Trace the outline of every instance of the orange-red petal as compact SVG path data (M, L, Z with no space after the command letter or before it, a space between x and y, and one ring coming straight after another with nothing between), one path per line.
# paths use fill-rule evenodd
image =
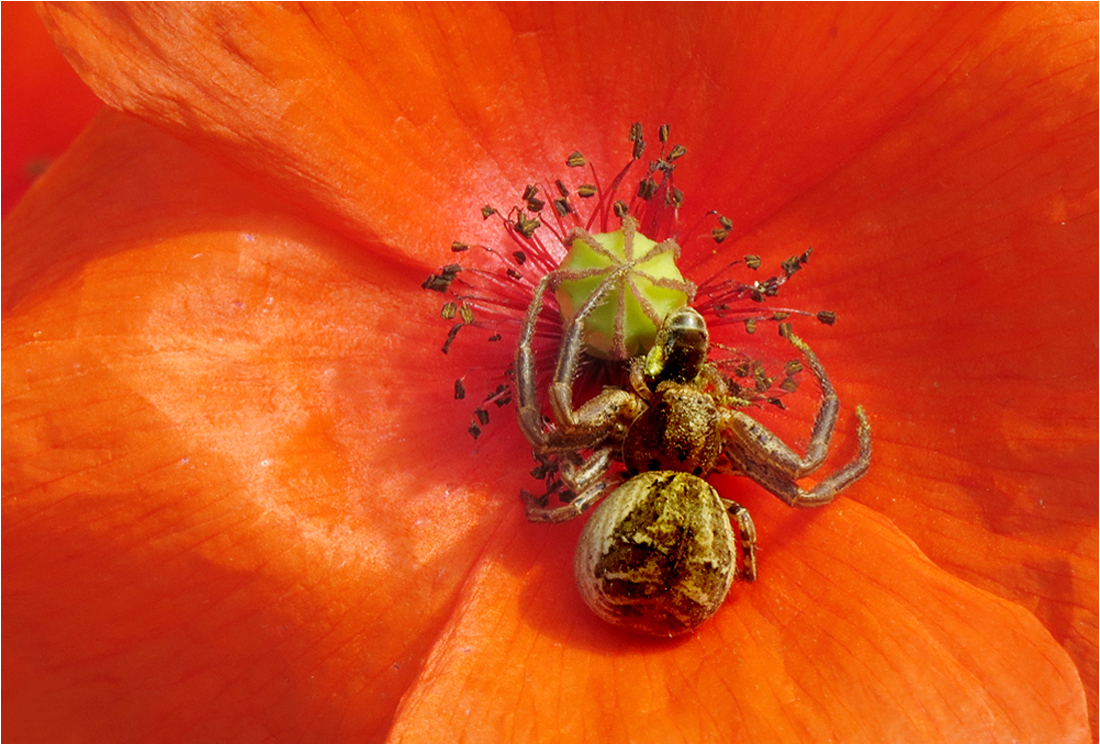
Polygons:
M483 561L463 592L464 602L443 632L415 686L403 701L390 738L400 741L660 742L945 741L1083 740L1088 737L1083 696L1072 661L1023 608L976 589L935 567L887 519L847 499L816 515L792 512L772 499L753 510L761 533L761 581L736 585L723 609L691 637L662 641L635 636L595 620L573 588L572 552L579 525L563 541L560 526L529 526L518 516L493 535ZM738 483L726 480L722 487L735 492Z
M2 214L6 215L40 173L65 150L74 137L83 129L102 104L76 74L54 45L31 3L7 3L2 6L3 60L3 97L2 120L3 142L2 183Z
M806 192L739 244L738 251L776 257L778 247L815 245L812 265L796 278L798 303L841 311L841 323L826 332L806 332L839 386L844 402L865 404L875 425L876 465L852 496L890 517L939 565L963 579L1030 608L1073 655L1088 689L1095 724L1097 672L1097 357L1095 352L1098 260L1097 221L1097 82L1095 6L1081 20L1061 7L1039 24L1030 7L1018 6L999 16L996 25L902 122L841 169Z
M810 12L716 6L655 13L607 9L441 6L353 13L323 9L306 19L282 8L132 8L65 8L51 14L64 42L99 92L249 172L267 175L317 224L366 239L366 246L436 265L450 240L475 227L470 212L514 189L577 146L607 165L621 158L620 133L629 119L670 120L707 166L678 172L696 211L717 206L738 220L737 252L785 255L810 243L819 248L796 302L840 310L843 325L812 338L848 403L865 402L877 429L876 467L851 495L892 517L937 563L960 577L1032 608L1075 658L1096 710L1095 316L1081 317L1096 302L1096 15L1094 6L965 7L942 10L822 6ZM34 271L64 275L66 254ZM417 381L455 376L433 365ZM629 73L615 77L592 73L619 68Z
M148 125L119 113L103 115L4 223L3 421L4 425L4 738L15 740L377 740L384 735L398 700L411 681L500 511L511 506L485 479L517 482L510 473L482 476L464 433L466 411L438 407L448 374L436 343L426 348L410 333L433 308L413 277L386 262L384 250L365 250L289 214L277 198Z
M846 502L823 514L792 513L771 501L753 507L765 539L766 575L682 647L627 640L589 615L572 591L568 559L577 529L526 525L515 505L517 441L499 435L471 459L460 416L439 390L448 370L407 309L424 301L415 279L383 264L377 254L285 214L278 199L149 128L117 114L101 120L6 223L5 246L18 258L5 293L5 669L22 684L5 688L8 733L46 739L378 739L398 711L396 737L504 739L637 736L638 720L657 738L727 737L802 739L920 737L1075 739L1084 736L1084 698L1067 655L1026 612L952 579L920 557L910 542L867 509ZM480 716L427 731L423 711L459 693ZM495 695L508 670L547 672L519 697ZM603 690L608 676L617 682L601 696L577 704L572 688ZM606 666L624 647L631 651L626 669ZM119 158L129 164L125 172L103 168ZM457 654L468 667L439 663ZM742 691L742 676L763 682ZM642 669L651 683L637 691ZM527 717L538 729L516 728Z

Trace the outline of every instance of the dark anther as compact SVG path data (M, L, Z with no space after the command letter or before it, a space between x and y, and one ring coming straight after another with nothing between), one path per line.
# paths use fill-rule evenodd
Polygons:
M560 195L563 197L569 197L569 192L567 188L559 178L555 183Z
M530 239L533 235L536 229L541 226L541 222L536 219L528 219L521 210L518 214L514 227L524 238Z
M451 244L451 248L452 252L463 252L468 250L469 246L461 242L456 241Z
M784 320L789 317L790 313L783 311L776 311L771 315L771 320L776 321L780 321Z
M539 212L543 209L545 205L545 201L535 198L530 199L526 200L526 207L533 212Z
M537 195L538 191L537 185L530 184L526 186L526 187L522 197L522 201L527 201L533 199Z
M453 325L448 333L444 344L441 351L445 354L449 353L449 349L455 338L458 332L464 324L458 323Z
M772 383L772 379L768 378L762 366L756 365L753 370L754 384L757 391L762 393L768 390Z
M687 153L686 147L679 144L673 146L673 147L666 159L670 164Z
M484 219L487 219L491 216L496 213L495 209L489 205L486 205L481 208L481 213Z
M796 391L798 387L798 382L795 378L787 377L780 383L779 388L784 391L790 393Z
M789 257L783 261L781 265L787 277L793 276L801 267L801 261L800 257Z
M442 318L446 320L454 319L456 313L457 307L454 302L448 302L443 305L441 312Z
M712 236L713 240L717 243L721 243L728 237L729 233L728 229L720 228L716 228L712 230Z
M496 333L489 337L488 337L487 341L491 342L495 342L499 341L503 338L502 337L499 333Z
M636 122L631 125L629 133L629 141L633 142L637 142L642 139L642 126L640 122Z
M476 423L471 422L468 428L469 434L476 440L481 435L481 430Z
M755 270L759 268L761 264L761 260L759 256L755 255L745 255L744 258L745 263L750 269Z
M489 398L499 407L503 406L511 401L510 394L508 394L508 389L506 385L500 384Z
M522 501L526 504L532 506L545 507L549 502L547 495L536 496L526 490L521 489L520 496Z
M671 200L673 205L678 209L682 207L684 198L683 192L679 189L674 187L671 190Z
M818 321L826 325L833 325L836 321L837 317L835 312L829 311L819 311L816 316Z
M784 369L788 376L794 375L800 373L803 369L802 363L798 360L790 360L785 364Z
M455 380L454 389L454 396L455 400L461 400L465 398L466 393L463 382L459 379L460 380Z
M749 318L744 321L746 332L752 335L756 329L757 319L753 318Z
M526 263L527 258L525 253L521 250L517 250L512 253L513 257L520 266Z
M634 141L633 152L633 159L636 160L640 159L644 151L645 147L645 142L643 138L639 135L638 139Z
M789 339L793 332L791 324L788 322L781 322L778 327L778 332L781 337Z
M486 426L489 421L489 413L487 410L480 408L474 410L475 415L482 426Z
M723 215L719 215L718 220L722 227L728 231L732 230L733 224L731 220Z
M510 267L506 269L507 275L512 279L518 281L523 279L522 275L518 272Z
M569 155L566 162L567 167L573 168L582 167L587 164L582 153L578 151L575 151Z
M670 124L662 124L659 128L659 138L661 143L664 144L668 142L670 131Z
M559 216L564 216L570 213L571 209L566 198L554 199L553 203L555 210Z
M649 178L645 178L639 183L638 196L644 200L648 200L653 196L656 191L657 185L655 181Z
M613 206L615 214L618 218L622 218L628 214L628 207L626 203L621 200L617 200Z
M431 274L422 284L422 288L439 292L444 292L448 289L450 284L455 278L461 269L461 265L453 264L442 267L439 274Z
M577 194L583 198L589 198L595 196L598 192L597 187L590 184L581 184L577 189Z
M459 315L463 322L468 324L473 323L473 314L472 309L468 306L464 305L459 308Z

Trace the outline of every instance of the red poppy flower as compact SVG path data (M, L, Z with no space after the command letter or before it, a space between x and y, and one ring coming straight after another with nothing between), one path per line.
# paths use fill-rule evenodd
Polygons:
M84 79L111 107L30 191L4 224L4 739L53 740L1081 740L1095 736L1097 665L1096 6L455 6L200 6L48 6L46 25ZM735 223L715 262L750 252L773 264L810 244L817 249L790 302L840 312L838 326L803 330L836 382L846 412L836 450L852 448L850 407L862 402L875 426L875 459L868 476L827 509L796 513L738 478L715 478L718 489L750 507L761 535L761 581L737 587L717 615L692 635L666 643L629 636L593 618L572 589L571 552L581 525L528 525L516 495L528 480L529 451L503 411L476 442L465 434L469 408L453 400L451 380L502 355L473 338L442 356L437 298L418 286L458 239L492 240L477 208L507 202L534 178L546 178L576 148L606 174L624 161L623 133L632 120L670 124L693 156L676 173L690 213L717 207Z

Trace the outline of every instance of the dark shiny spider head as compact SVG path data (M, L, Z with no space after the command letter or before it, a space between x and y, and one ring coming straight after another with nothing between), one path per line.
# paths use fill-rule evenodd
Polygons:
M709 335L705 319L693 308L685 306L668 314L657 333L654 345L646 357L644 372L647 383L653 385L665 381L688 383L696 377L707 360L709 348Z

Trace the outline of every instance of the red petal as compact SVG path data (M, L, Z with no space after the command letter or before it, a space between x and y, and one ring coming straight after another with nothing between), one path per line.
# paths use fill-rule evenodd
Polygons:
M413 333L436 308L418 282L381 258L285 213L274 198L148 125L113 112L100 119L4 223L4 679L4 739L61 741L380 739L499 512L514 505L486 486L463 430L468 412L449 403L448 378L436 339L427 347Z
M560 526L534 527L514 518L495 534L455 616L442 635L416 685L404 699L390 738L399 741L664 741L668 742L913 741L1073 741L1088 738L1084 699L1073 663L1031 615L1018 606L980 591L936 568L891 523L848 499L816 514L792 512L772 499L754 510L761 537L761 578L753 585L736 584L725 606L690 638L663 642L634 636L598 621L581 603L572 579L572 544Z
M810 14L715 6L651 15L633 10L519 9L414 9L412 20L389 8L347 27L389 29L358 40L327 16L310 26L280 9L248 10L256 25L222 8L177 9L67 10L60 26L88 19L103 32L95 37L75 29L66 37L93 77L125 104L247 167L270 175L319 222L367 236L393 236L401 251L432 265L481 199L495 200L576 146L614 163L622 124L630 118L670 119L706 151L706 172L683 169L690 198L738 216L739 230L762 229L734 245L739 253L761 245L780 256L811 243L819 248L801 297L840 311L844 325L812 339L849 403L867 403L877 429L876 467L851 494L890 514L942 567L1033 608L1076 658L1096 711L1096 620L1095 413L1096 390L1095 319L1078 315L1095 300L1095 6L966 7L940 10L820 7ZM170 20L173 11L194 19L189 36ZM69 258L33 270L64 275ZM703 29L736 28L737 43ZM439 368L419 371L421 381L450 374ZM133 13L137 25L97 17ZM1037 245L1050 263L1035 270ZM490 164L470 176L468 163ZM626 68L620 77L592 72Z
M1098 266L1096 176L1096 8L1078 8L1090 19L1035 18L1035 8L1020 6L998 18L998 23L903 121L843 168L805 193L736 248L777 260L798 246L815 245L813 260L788 293L793 304L837 310L842 322L826 332L806 332L832 375L846 405L864 404L875 427L875 465L850 495L891 517L939 565L961 578L1030 608L1076 659L1095 711L1097 671L1097 361L1095 347Z
M7 214L39 174L61 154L102 105L75 73L55 47L31 3L11 3L2 5L3 23L3 215Z

